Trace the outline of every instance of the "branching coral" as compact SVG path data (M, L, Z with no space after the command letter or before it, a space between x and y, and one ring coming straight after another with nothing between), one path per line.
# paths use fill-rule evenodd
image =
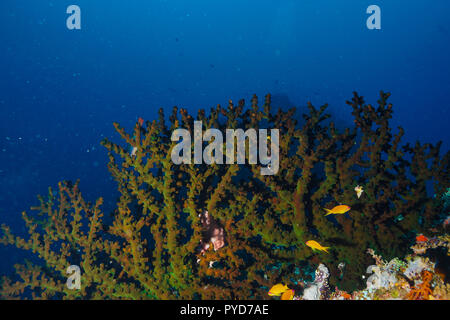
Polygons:
M422 281L417 287L413 287L407 296L408 299L413 300L420 300L425 299L425 300L429 299L429 296L434 292L431 288L431 283L433 276L433 275L430 271L424 270L422 273Z
M402 128L395 136L389 126L393 108L387 101L389 94L381 93L377 108L365 104L363 98L355 94L349 104L353 111L355 127L341 132L328 119L325 105L318 109L308 103L309 114L305 114L303 124L294 119L295 109L272 113L270 94L260 109L256 95L247 109L243 100L236 105L230 102L227 108L213 107L208 116L202 109L195 120L202 121L204 129L245 129L276 128L280 130L280 167L277 175L262 176L258 165L243 164L219 165L173 164L170 153L175 144L170 137L174 129L185 128L193 135L194 118L184 110L175 108L167 122L161 110L157 121L136 124L132 135L115 123L115 128L133 152L129 153L126 147L107 140L101 141L109 155L109 169L117 184L120 195L111 221L104 219L100 208L102 201L91 204L84 201L76 184L60 183L58 198L50 192L48 200L42 199L35 215L23 215L31 237L24 239L13 235L8 227L4 226L1 242L37 253L44 261L43 267L31 263L16 266L18 280L3 279L0 296L13 297L29 293L41 298L194 299L224 299L267 298L267 289L274 283L288 283L294 269L300 266L326 264L331 270L330 284L349 291L361 284L359 276L371 262L365 250L373 248L387 256L403 256L409 244L408 231L427 229L442 207L442 196L449 187L449 154L439 157L439 145L421 144L401 146ZM221 239L226 241L219 246L205 246L204 212L208 212L217 224ZM81 290L69 290L65 284L67 266L79 265L82 271ZM349 205L352 209L348 215L325 217L323 207L330 208L340 203ZM331 248L330 254L315 254L304 243L312 238ZM435 199L427 194L426 185L429 181L433 183ZM364 186L364 192L359 199L353 190L358 185ZM338 262L344 262L346 267L341 280Z

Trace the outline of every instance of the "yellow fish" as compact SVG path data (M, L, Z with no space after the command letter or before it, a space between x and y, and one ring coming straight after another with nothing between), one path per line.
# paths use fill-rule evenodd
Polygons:
M286 286L288 285L278 284L276 284L269 290L268 295L271 296L279 296L288 290L290 289Z
M324 251L328 253L328 249L331 247L324 247L322 246L317 242L313 240L310 240L306 242L306 245L312 248L313 251L317 251L316 250L320 251Z
M344 214L350 210L351 208L349 206L345 205L338 205L331 209L328 209L324 208L327 212L327 214L325 216L332 214Z
M281 300L293 300L294 295L295 291L291 289L290 289L286 291L281 295Z

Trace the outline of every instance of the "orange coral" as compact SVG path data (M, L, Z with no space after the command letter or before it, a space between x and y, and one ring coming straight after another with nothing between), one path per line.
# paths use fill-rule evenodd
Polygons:
M433 291L431 288L431 283L433 276L433 275L430 271L424 270L422 273L422 283L412 288L408 295L407 294L407 299L412 300L428 300L430 295Z
M345 299L350 299L351 297L351 295L344 291L343 293L342 291L342 297Z

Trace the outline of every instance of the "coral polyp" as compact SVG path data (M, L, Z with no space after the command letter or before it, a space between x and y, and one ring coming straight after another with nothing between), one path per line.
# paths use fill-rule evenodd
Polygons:
M25 239L16 235L6 226L2 226L1 243L17 247L37 254L42 263L30 262L16 266L16 275L3 278L0 288L0 296L4 298L22 297L70 299L269 299L268 291L275 283L285 283L297 293L305 289L305 283L312 282L311 269L327 275L326 284L310 290L310 296L331 297L323 288L335 288L347 299L353 296L348 293L367 286L361 276L373 262L367 252L369 248L389 259L407 256L417 233L444 233L444 226L435 222L442 218L445 204L444 196L450 186L449 167L450 154L440 155L440 144L402 144L403 128L394 133L390 126L393 108L388 102L389 94L381 92L377 107L367 104L356 92L348 104L352 109L354 127L339 131L326 112L327 105L317 108L310 104L302 122L294 118L296 109L272 111L271 98L268 94L260 108L255 95L247 108L243 99L236 106L230 101L228 106L212 108L208 114L202 109L195 120L201 121L205 130L214 128L224 132L228 128L276 128L280 130L279 151L280 155L279 170L276 175L260 175L261 164L200 165L172 163L171 151L177 143L171 140L172 131L181 127L194 134L194 117L185 110L174 108L167 122L161 109L158 120L136 123L134 132L128 133L117 123L113 124L124 141L116 143L106 139L100 143L108 150L109 162L108 167L119 191L116 208L110 217L101 210L102 198L90 204L84 200L77 183L61 182L55 196L51 189L47 200L40 196L40 206L23 215L30 236ZM71 265L78 265L81 270L81 290L68 289L66 269ZM352 209L344 214L326 215L324 208L332 208L342 204ZM313 251L305 244L309 239L328 247L329 252ZM421 292L411 294L413 299L427 297L431 294L422 287L413 287ZM355 187L363 187L364 193L356 194Z

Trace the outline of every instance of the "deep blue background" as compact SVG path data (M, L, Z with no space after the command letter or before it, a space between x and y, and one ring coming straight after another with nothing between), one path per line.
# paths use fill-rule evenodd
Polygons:
M406 140L429 142L444 140L444 151L449 149L448 137L450 77L450 0L370 0L326 0L181 1L134 0L130 1L70 0L1 0L0 5L0 223L8 223L15 231L24 232L19 213L38 203L35 195L47 193L48 186L56 187L57 181L81 179L81 190L89 201L104 196L106 212L113 207L116 191L105 166L107 159L105 150L99 145L101 138L107 137L120 141L112 126L115 120L130 130L139 116L153 120L159 107L169 111L175 105L195 111L242 98L250 99L253 92L261 96L269 92L287 98L293 105L304 106L309 99L317 105L329 102L334 115L341 122L351 121L349 107L344 104L355 89L372 103L376 102L379 90L391 91L395 110L394 126L401 125L406 129ZM66 28L66 8L72 4L80 5L82 12L82 31L71 31ZM373 3L382 8L382 30L367 30L365 9ZM20 260L15 250L0 246L0 275Z

